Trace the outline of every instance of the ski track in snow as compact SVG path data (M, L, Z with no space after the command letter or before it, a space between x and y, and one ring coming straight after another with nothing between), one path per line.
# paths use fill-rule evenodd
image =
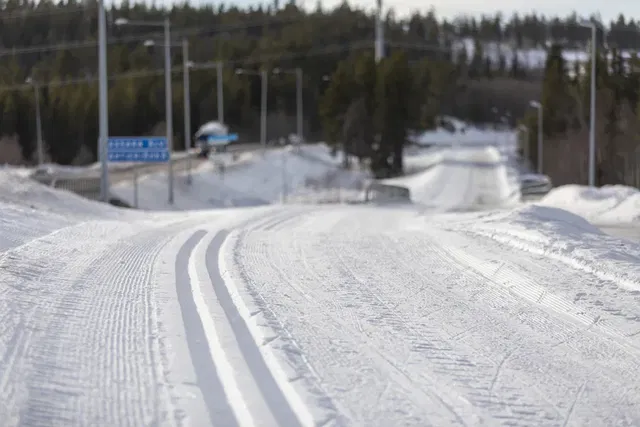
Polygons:
M0 256L0 415L3 426L100 426L185 425L185 412L175 384L171 382L171 374L184 368L179 365L169 366L171 343L176 349L188 343L184 335L167 337L167 319L161 311L167 289L157 286L160 281L158 258L176 237L204 223L221 226L237 223L241 218L267 214L267 209L245 212L236 218L217 213L151 217L141 220L134 214L128 222L97 219L73 224L53 218L46 227L21 240L16 233L12 243ZM191 420L189 425L211 425L208 418ZM177 250L170 253L175 262L182 261ZM219 394L207 396L208 401L225 397ZM177 282L174 274L173 287L186 285ZM181 365L190 364L191 360L181 360Z
M584 268L570 267L561 259L517 249L472 231L416 223L417 211L409 208L287 206L244 210L97 218L89 212L71 218L52 212L40 228L15 228L1 244L0 269L0 416L6 426L257 426L495 426L571 426L638 425L640 421L640 311L637 293Z
M476 241L461 234L434 229L404 230L400 224L416 215L408 210L349 208L312 209L279 225L247 227L230 235L227 244L228 278L245 287L267 320L291 340L305 356L307 382L324 391L338 412L334 422L347 425L503 425L507 426L636 425L640 422L639 342L634 330L638 310L635 294L603 288L601 280L588 272L569 269L554 259L530 254ZM591 295L584 299L570 298L571 283L593 283ZM627 316L604 316L603 311L628 311Z

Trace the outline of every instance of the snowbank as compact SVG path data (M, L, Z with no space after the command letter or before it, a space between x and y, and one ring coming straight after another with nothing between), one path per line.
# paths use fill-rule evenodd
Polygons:
M322 145L309 147L273 149L262 153L246 153L235 159L228 155L213 155L210 160L192 173L192 185L187 185L185 172L176 174L175 189L175 204L168 205L168 186L166 174L160 173L141 178L138 183L138 206L143 209L158 210L195 210L228 207L254 206L278 203L284 199L300 201L304 198L314 202L310 190L325 190L338 188L347 190L361 187L367 176L363 172L343 170L338 167L339 160L330 156L329 149ZM112 193L130 204L134 203L134 190L131 182L123 182L112 187Z
M40 184L10 170L0 170L0 238L0 251L6 250L59 229L84 221L88 221L96 219L119 219L130 213L111 206L89 200L68 192L54 189Z
M96 178L100 176L102 166L100 162L96 162L85 166L67 166L55 164L45 164L30 168L10 168L15 170L19 170L20 174L24 176L45 175L54 175L57 179L84 177L87 178ZM120 162L116 163L108 163L109 170L123 170L130 169L134 167L140 167L140 163L130 162ZM187 158L187 152L174 152L171 157L175 160L180 160ZM195 154L195 149L191 151Z
M535 254L553 258L571 267L594 275L599 279L633 291L640 291L640 245L608 236L582 217L565 210L547 206L527 205L515 209L482 213L476 213L453 217L449 215L429 219L445 228L474 236L487 238L505 245Z
M582 216L595 223L603 225L610 224L632 223L640 220L640 192L633 187L621 186L606 186L597 188L575 185L565 185L552 190L541 200L537 204L544 206L551 206L561 208Z
M517 149L517 133L513 131L507 131L488 129L468 128L463 132L451 132L445 129L437 129L423 132L412 140L415 144L425 146L476 146L493 145L501 147L501 150L513 152Z
M510 171L507 163L503 160L504 156L493 146L475 148L460 148L442 149L436 154L432 154L431 160L435 162L432 167L421 173L405 177L395 178L381 181L386 184L397 185L409 188L413 202L440 211L473 210L512 205L521 199L518 182Z

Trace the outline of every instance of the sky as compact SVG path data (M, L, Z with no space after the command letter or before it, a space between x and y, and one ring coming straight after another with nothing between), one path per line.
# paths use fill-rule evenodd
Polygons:
M605 22L616 18L622 12L625 16L640 19L640 0L609 0L605 3L601 0L432 0L426 2L422 0L383 0L385 7L393 7L398 14L407 14L414 10L426 11L433 5L438 16L449 18L462 14L480 15L484 13L492 14L499 11L508 16L515 12L524 13L534 11L550 16L565 16L575 11L582 16L587 16L599 14ZM374 7L376 0L349 0L350 4L357 5L369 9ZM247 0L234 0L230 2L239 6L260 3L259 1ZM321 0L325 7L330 8L340 3L342 0ZM297 0L298 4L302 4L306 7L313 8L317 0ZM287 2L281 0L281 4Z

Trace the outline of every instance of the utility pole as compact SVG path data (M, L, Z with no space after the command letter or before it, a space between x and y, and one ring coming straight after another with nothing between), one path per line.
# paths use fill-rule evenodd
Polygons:
M297 131L299 143L303 143L303 86L303 74L301 68L295 68L296 82L296 96L297 118Z
M98 150L101 167L101 187L100 185L101 200L107 204L109 201L109 187L108 154L107 146L108 142L108 97L107 64L106 16L104 5L104 0L98 0L99 47L98 51L99 67L99 133Z
M218 61L216 66L217 78L217 99L218 121L219 123L224 124L224 104L223 81L223 61Z
M385 57L385 53L384 30L383 11L382 0L377 0L377 6L375 26L375 58L376 62L378 62Z
M266 148L267 138L267 94L268 74L266 68L261 71L261 116L260 139L263 152Z
M169 17L164 18L164 54L165 76L165 83L166 135L169 153L168 170L169 177L168 188L168 203L173 206L174 202L174 184L173 161L173 125L171 73L171 48L170 25Z
M182 44L183 54L183 88L184 94L183 98L184 104L183 111L184 109L184 141L187 154L187 167L188 171L187 180L188 185L192 183L191 158L192 139L191 132L190 92L190 77L189 72L190 64L188 54L188 41L185 37Z
M595 186L595 135L596 113L596 63L597 53L596 49L597 31L596 25L593 23L592 28L591 65L591 81L590 83L591 87L590 94L591 92L590 103L590 121L589 144L589 170L588 183L591 187Z

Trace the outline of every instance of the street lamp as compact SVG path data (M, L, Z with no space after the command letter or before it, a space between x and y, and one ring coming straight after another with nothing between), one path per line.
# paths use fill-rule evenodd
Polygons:
M107 62L107 51L106 47L107 43L106 32L106 14L104 4L104 0L98 0L98 19L99 31L98 56L99 68L98 72L99 76L99 138L98 145L99 157L101 165L101 183L100 187L101 199L104 203L109 203L109 182L108 159L108 85Z
M591 70L590 109L590 121L589 144L589 163L588 186L595 186L595 146L596 96L596 49L597 27L596 22L584 21L579 24L583 27L591 28L592 32L591 53Z
M543 111L542 104L537 101L530 101L530 107L537 109L538 113L538 159L537 169L539 174L542 174L543 160Z
M40 104L39 97L40 87L36 81L31 77L26 78L26 83L32 85L34 90L34 95L36 107L36 126L37 144L37 148L38 164L41 165L44 163L44 148L42 134L42 126L41 119Z
M165 76L166 128L166 135L169 153L168 170L168 185L169 189L168 200L169 205L174 203L173 155L173 145L172 100L171 73L171 51L170 28L170 22L168 17L161 21L131 21L125 18L119 18L115 20L115 25L119 26L160 27L164 27L164 54Z
M184 112L184 129L185 147L187 154L187 184L191 184L192 180L191 169L191 150L192 146L191 129L190 95L190 80L189 69L194 66L193 62L189 61L188 46L188 41L185 37L181 43L174 43L170 44L170 47L182 47L183 67L183 100L184 104L183 108ZM154 40L146 40L143 45L151 48L157 44Z
M268 82L266 69L259 72L251 71L243 69L236 69L235 72L238 75L257 75L261 77L261 119L260 140L262 147L263 153L266 148L267 130L267 86Z
M217 73L217 106L218 122L224 125L224 105L223 82L223 77L222 73L223 69L223 61L213 61L215 62L199 63L191 63L190 68L193 70L199 70L210 69L215 68Z
M529 128L524 125L518 125L518 131L520 131L523 136L521 137L522 145L522 159L523 157L522 163L526 166L530 165L531 161L530 157L529 136Z
M303 77L302 69L298 67L294 69L288 70L283 70L279 68L275 68L273 71L274 74L281 74L286 73L291 74L295 74L296 78L296 106L297 114L296 112L297 122L297 133L300 144L303 140L303 110L302 75Z

